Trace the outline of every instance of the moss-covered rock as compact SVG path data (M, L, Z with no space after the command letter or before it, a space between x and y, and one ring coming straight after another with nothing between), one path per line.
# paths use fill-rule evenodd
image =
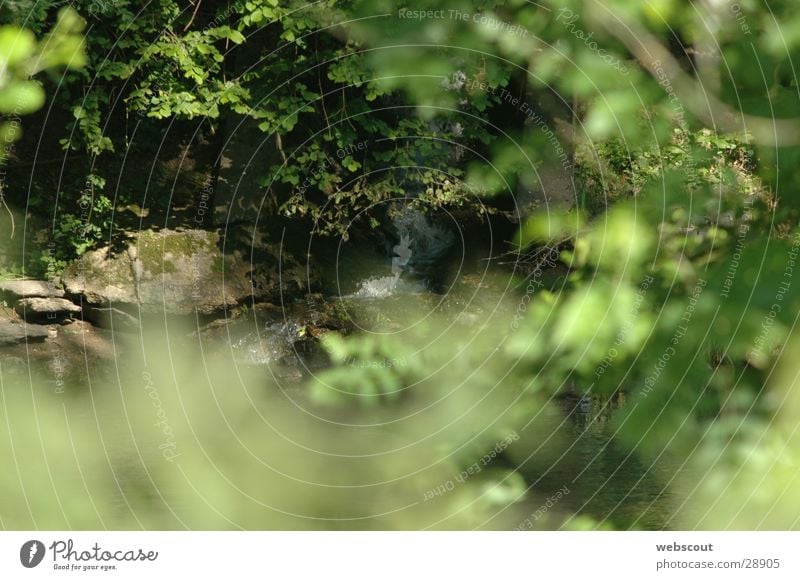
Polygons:
M102 248L87 253L67 267L62 275L62 282L66 291L71 295L82 296L85 302L92 304L104 304L113 302L124 303L136 303L137 299L130 260L127 254L117 255L113 253L110 248Z
M148 313L165 312L171 314L210 314L238 304L252 296L252 285L250 279L251 266L238 254L222 255L219 233L202 230L189 230L183 231L164 230L160 231L144 231L135 235L124 251L114 252L106 248L87 253L68 267L61 278L68 294L82 297L89 305L136 305Z

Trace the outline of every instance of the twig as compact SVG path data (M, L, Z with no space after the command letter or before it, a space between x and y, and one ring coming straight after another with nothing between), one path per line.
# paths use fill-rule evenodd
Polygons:
M347 112L346 105L346 87L342 86L342 103L343 101L342 110L342 115L339 120L346 119L348 123L354 131L358 130L352 122L351 118Z
M332 132L331 125L326 108L325 103L325 93L322 85L320 68L318 65L317 70L318 85L320 92L320 101L323 112L325 119L329 137L332 137ZM317 62L319 66L318 41L318 37L315 37L315 55L317 59Z
M708 91L703 80L698 81L688 75L668 49L643 27L605 8L606 14L597 14L598 20L607 31L625 45L647 71L659 82L672 88L686 108L700 120L724 131L749 134L757 144L787 146L800 144L800 120L793 118L772 118L753 115L738 111L721 100L719 96Z
M11 223L11 232L10 239L13 239L15 232L15 219L13 213L6 202L4 193L0 190L0 202L4 208L5 208L9 215Z
M183 32L186 32L190 26L191 26L194 21L199 9L202 2L202 0L197 0L195 6L194 10L190 19L183 29Z
M283 148L282 141L280 133L276 131L275 136L276 147L280 154L284 165L288 165L288 160Z

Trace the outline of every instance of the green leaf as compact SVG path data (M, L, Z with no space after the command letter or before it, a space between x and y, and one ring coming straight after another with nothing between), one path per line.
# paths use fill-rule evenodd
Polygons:
M350 156L348 156L342 161L345 167L352 172L355 172L363 166L357 161Z
M0 123L0 142L5 143L11 143L21 137L21 129L18 123L16 126L9 122Z
M233 42L237 44L241 44L241 43L245 42L245 37L242 33L237 30L231 30L228 35L228 38Z
M34 53L36 45L36 41L33 33L28 30L19 28L15 26L4 26L0 28L0 65L4 60L6 66L13 66L28 58Z
M0 112L8 114L14 114L23 115L32 113L41 108L45 101L45 94L41 86L36 81L14 81L0 91Z
M526 247L535 242L560 242L579 233L585 225L586 219L582 211L578 210L570 212L562 209L551 209L533 215L526 223L517 241L521 247Z

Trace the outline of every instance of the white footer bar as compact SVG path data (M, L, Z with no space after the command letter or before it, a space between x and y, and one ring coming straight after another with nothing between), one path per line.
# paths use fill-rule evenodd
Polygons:
M0 578L173 578L191 574L199 578L250 578L355 580L438 578L487 579L513 574L515 578L571 578L583 573L595 578L800 578L800 532L360 532L0 532Z

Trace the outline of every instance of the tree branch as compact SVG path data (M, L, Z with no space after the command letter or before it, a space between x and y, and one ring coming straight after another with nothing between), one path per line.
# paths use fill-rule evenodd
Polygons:
M622 42L652 76L672 89L676 95L691 113L704 122L725 132L742 133L756 143L763 145L788 146L800 144L800 119L772 118L750 115L737 110L720 100L718 96L708 91L702 82L694 79L684 71L668 49L643 27L616 14L610 13L607 7L602 7L605 13L594 12L593 16L605 30Z

